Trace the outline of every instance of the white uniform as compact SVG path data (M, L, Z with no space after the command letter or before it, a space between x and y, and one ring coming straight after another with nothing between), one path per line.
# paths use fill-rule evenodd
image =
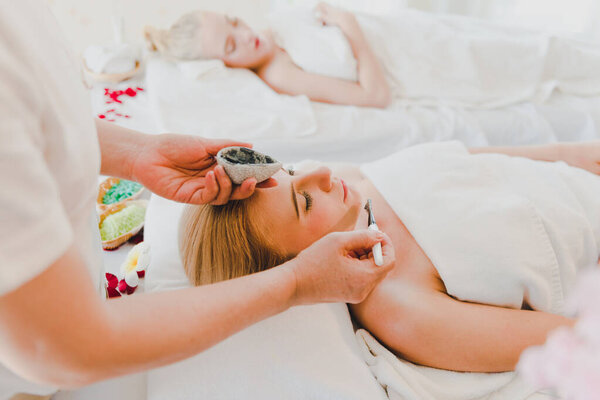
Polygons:
M600 246L600 177L561 162L552 163L496 154L470 155L464 146L456 142L421 145L406 149L376 162L364 165L361 169L372 181L406 226L437 269L449 294L461 300L514 308L530 307L536 310L564 314L565 299L573 288L577 273L583 268L596 265Z
M69 52L56 21L42 0L0 0L0 296L7 294L41 273L63 254L72 244L78 249L90 270L97 286L100 281L101 254L94 206L99 172L99 148L89 100L82 82L80 69ZM49 393L51 389L29 384L14 375L0 364L0 400L16 392Z

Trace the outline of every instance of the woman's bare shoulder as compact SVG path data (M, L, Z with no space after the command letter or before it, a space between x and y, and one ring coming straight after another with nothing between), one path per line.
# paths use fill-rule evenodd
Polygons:
M283 49L279 48L274 52L273 57L256 71L258 76L271 86L278 85L289 76L290 71L298 68L293 62L290 56Z

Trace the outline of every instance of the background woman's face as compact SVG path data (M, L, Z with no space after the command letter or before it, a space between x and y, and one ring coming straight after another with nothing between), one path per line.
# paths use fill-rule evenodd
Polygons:
M360 193L353 187L345 183L342 179L331 176L331 170L323 166L307 172L295 172L293 176L282 170L273 176L279 182L276 187L256 190L256 199L253 205L253 218L257 218L260 226L266 228L265 234L272 241L276 248L286 254L296 254L326 234L335 231L346 231L354 229L363 204L363 200Z
M201 32L202 47L205 57L220 59L229 67L250 68L254 68L263 64L266 60L274 51L274 44L271 38L264 35L260 35L254 32L243 20L221 14L210 12L202 13Z

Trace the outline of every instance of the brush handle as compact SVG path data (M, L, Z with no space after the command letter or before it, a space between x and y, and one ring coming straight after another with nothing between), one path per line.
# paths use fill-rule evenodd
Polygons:
M377 266L381 266L383 265L383 261L382 248L381 243L378 243L373 246L372 251L374 259L374 261ZM375 230L379 231L379 227L375 224L371 224L368 228L370 230Z

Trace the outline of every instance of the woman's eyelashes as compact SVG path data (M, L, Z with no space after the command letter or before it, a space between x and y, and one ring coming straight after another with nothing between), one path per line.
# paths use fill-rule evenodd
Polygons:
M305 191L300 192L305 199L306 208L305 211L308 212L311 210L313 203L313 199L311 195L307 192Z

